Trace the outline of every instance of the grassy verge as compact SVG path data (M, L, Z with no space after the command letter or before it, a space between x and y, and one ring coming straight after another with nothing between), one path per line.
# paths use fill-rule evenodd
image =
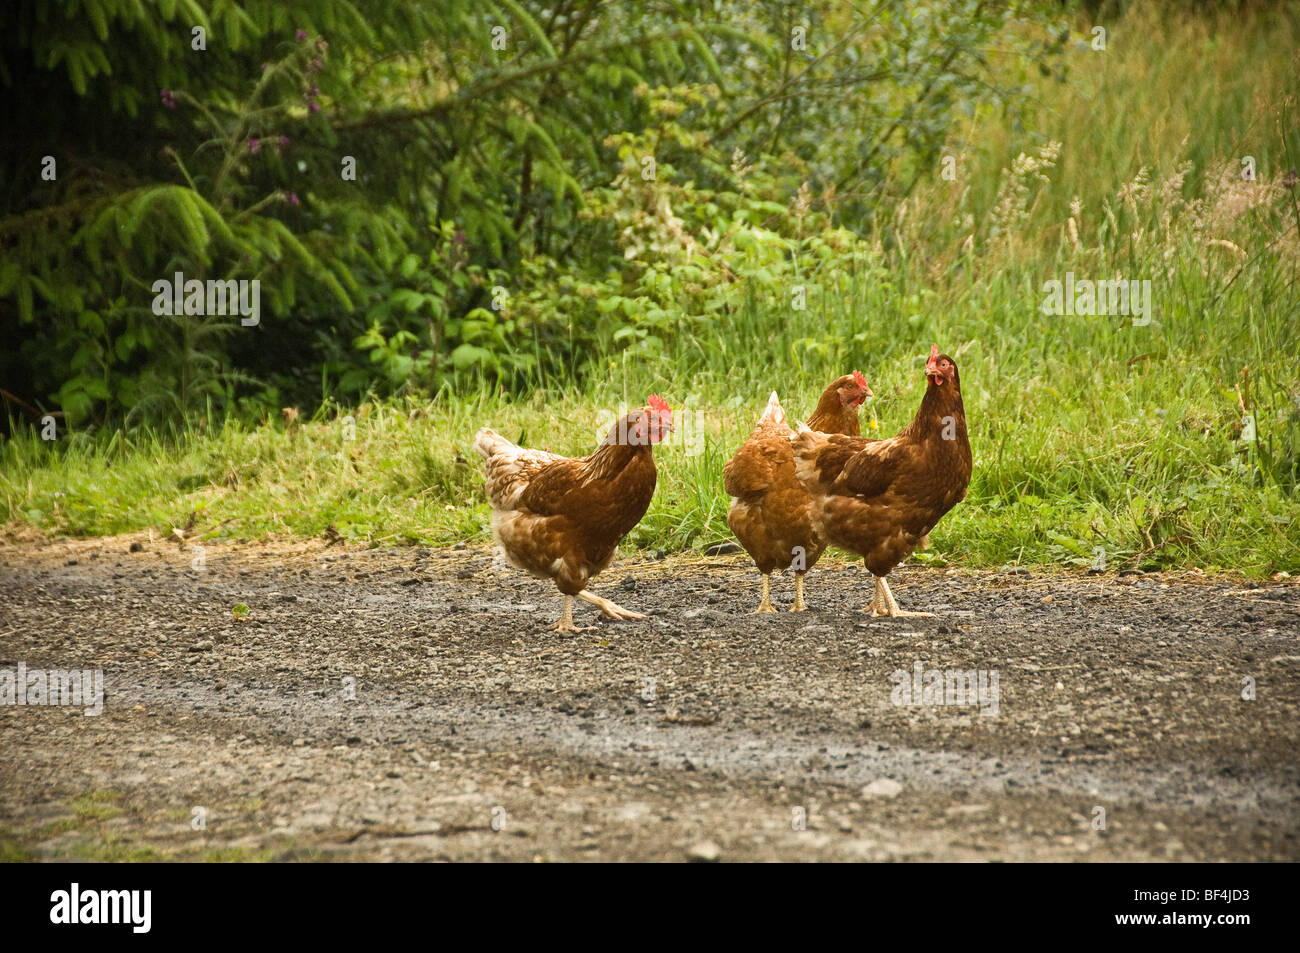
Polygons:
M28 862L43 860L105 863L178 862L267 862L297 853L296 859L321 859L319 850L301 847L286 837L264 846L209 846L205 834L189 830L190 811L182 809L152 816L130 802L123 793L113 790L94 790L64 802L68 815L55 822L21 830L0 827L0 862ZM110 828L108 822L118 820L148 827L154 832L148 835L128 832L128 828ZM243 813L250 813L261 805L243 807ZM174 833L178 827L186 833Z
M165 437L147 432L62 435L51 443L24 429L0 448L0 519L13 529L79 535L192 526L205 538L326 532L382 544L486 539L488 519L471 435L482 424L553 452L582 454L594 447L602 420L657 390L682 410L682 443L659 451L660 487L650 511L626 542L630 548L688 549L728 539L721 469L775 386L795 416L805 415L826 380L855 367L864 371L878 396L864 411L871 435L888 436L906 424L920 398L922 356L935 341L959 359L976 465L969 498L940 524L925 560L980 565L1015 563L1090 564L1101 551L1109 564L1239 570L1254 576L1300 569L1300 368L1300 251L1296 187L1286 171L1300 163L1294 111L1297 24L1280 14L1265 22L1244 14L1218 29L1201 18L1166 19L1137 8L1110 28L1107 51L1074 45L1066 84L1044 81L1019 119L978 115L952 133L956 178L925 175L880 230L875 255L798 261L811 286L827 290L793 311L789 291L738 282L734 306L706 315L683 314L656 359L610 348L606 380L543 382L532 394L510 397L490 388L346 408L327 405L299 425L200 419ZM1044 281L1079 278L1150 280L1152 319L1044 314ZM1240 176L1245 156L1254 159L1255 180ZM896 182L910 182L916 170L899 170Z

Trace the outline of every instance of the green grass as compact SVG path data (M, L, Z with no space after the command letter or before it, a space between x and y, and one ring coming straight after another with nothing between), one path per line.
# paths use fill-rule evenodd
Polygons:
M45 859L102 862L206 862L210 863L269 862L289 852L297 859L316 860L328 859L327 853L317 848L299 846L293 838L282 838L271 844L255 847L229 845L204 847L201 837L150 839L145 835L133 835L107 829L105 822L131 813L138 822L142 818L139 809L130 807L127 796L118 791L99 789L69 799L66 804L71 815L60 820L23 831L0 827L0 863L14 863ZM250 798L236 805L236 810L250 816L261 810L262 798ZM188 822L191 814L187 808L165 810L164 817L171 822ZM61 835L69 835L46 857L37 853L38 845Z
M0 863L27 863L36 859L34 854L10 831L0 828Z
M996 312L959 318L931 317L908 355L897 345L840 358L839 368L862 367L879 396L864 410L865 421L878 420L879 434L894 433L908 421L922 390L920 341L957 341L976 467L969 498L943 521L927 557L974 566L1013 562L1085 565L1100 545L1113 565L1136 555L1141 565L1237 569L1256 575L1300 568L1300 504L1270 480L1257 447L1235 439L1240 417L1210 318L1173 314L1161 326L1110 333L1103 324L1088 342L1079 328L1023 327L1016 337L992 333ZM489 535L477 459L469 445L476 427L488 423L515 439L563 453L586 453L596 441L598 414L616 409L617 394L547 395L519 403L484 393L465 398L364 406L355 412L356 440L344 441L338 419L312 420L289 435L279 425L251 426L233 421L169 441L147 435L49 445L28 435L4 447L4 495L9 517L55 534L97 535L153 528L164 537L193 514L202 539L321 534L331 525L346 538L384 544L484 541ZM661 483L649 513L628 539L629 547L683 549L728 539L720 468L748 430L768 388L779 385L794 413L807 411L828 374L787 387L777 373L758 381L739 371L732 396L702 377L679 419L695 448L679 445L657 450ZM1277 345L1255 351L1248 345L1239 359L1263 380L1290 371ZM1280 448L1296 412L1283 405L1259 416L1259 441ZM652 385L682 401L687 392L660 380ZM1255 332L1265 342L1282 330L1265 324ZM1153 352L1152 358L1128 365L1134 352Z
M1087 566L1100 546L1109 564L1241 571L1253 576L1300 571L1300 305L1296 191L1281 184L1286 168L1300 165L1293 100L1299 88L1290 52L1300 39L1294 18L1241 16L1214 28L1197 17L1165 17L1141 9L1112 25L1106 54L1074 46L1066 83L1042 80L1019 119L985 114L952 131L952 150L962 156L956 183L926 177L881 230L873 257L797 261L814 294L806 311L790 311L788 289L760 290L740 282L731 310L683 316L658 358L611 351L605 380L544 382L535 393L511 397L491 388L343 408L328 405L298 428L212 419L193 422L167 437L145 431L63 435L51 444L22 429L0 448L0 521L54 535L93 535L193 525L206 539L319 534L331 526L345 537L381 545L486 540L489 533L472 433L485 424L530 445L580 455L596 445L599 417L658 390L680 409L678 426L694 444L657 450L661 482L650 511L626 541L627 548L689 549L728 539L721 470L775 386L796 418L805 415L826 381L855 367L864 371L878 397L863 410L875 436L890 436L907 423L922 393L922 357L935 341L960 364L976 466L968 498L941 523L923 560L975 566L1021 563ZM1156 320L1144 327L1114 317L1055 317L1040 312L1043 282L1069 272L1095 279L1123 276L1151 280ZM1038 169L1004 172L1021 151L1034 158L1051 141L1064 144L1055 162ZM1237 172L1243 154L1256 157L1260 181L1243 184ZM1243 408L1255 417L1257 440L1242 440ZM345 440L342 416L355 417L355 440Z

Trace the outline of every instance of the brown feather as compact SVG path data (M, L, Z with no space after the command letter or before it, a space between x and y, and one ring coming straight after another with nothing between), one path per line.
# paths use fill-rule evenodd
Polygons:
M724 490L733 498L727 517L729 527L763 574L790 568L799 549L804 553L803 568L812 569L827 547L813 522L812 498L795 473L794 458L790 441L793 431L784 423L764 419L724 467ZM826 388L809 423L858 432L857 405L847 407L840 398L840 388L857 387L853 375L844 375Z
M638 444L625 439L648 414L638 409L624 417L595 452L584 458L565 458L543 452L519 448L488 430L480 431L475 446L484 457L494 534L509 563L534 575L554 580L561 593L575 595L586 587L588 581L611 563L621 539L645 516L656 485L657 473L649 441Z
M812 495L814 520L820 534L832 544L863 556L868 569L875 575L885 576L919 546L936 523L965 496L972 470L972 457L955 361L945 355L937 357L952 365L952 378L941 385L931 381L913 420L898 436L886 440L865 441L803 433L792 439L797 472Z
M838 378L829 385L819 399L817 406L806 422L808 428L817 432L858 436L860 432L859 413L860 403L851 405L844 402L841 396L842 392L858 387L854 375L850 374Z

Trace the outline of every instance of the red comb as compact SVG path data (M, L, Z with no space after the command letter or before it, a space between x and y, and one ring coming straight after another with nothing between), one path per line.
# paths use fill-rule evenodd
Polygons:
M671 413L671 409L667 402L658 394L652 394L647 398L647 403L650 408L661 413Z
M858 370L854 370L852 373L855 383L860 387L865 390L869 389L865 376Z
M939 349L937 344L933 344L930 356L931 361L935 360L939 355Z

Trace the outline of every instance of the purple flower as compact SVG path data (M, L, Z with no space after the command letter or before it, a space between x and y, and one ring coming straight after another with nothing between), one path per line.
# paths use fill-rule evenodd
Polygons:
M319 95L320 90L317 84L311 83L309 88L309 92L312 97Z
M176 109L176 101L172 92L167 89L160 90L161 101L163 106L169 109Z
M290 138L285 135L278 136L277 149L280 150L287 148L290 143Z
M304 29L300 28L296 30L295 35L296 40L301 41L305 41L308 37L308 32Z
M318 103L314 99L308 101L309 110L313 113L318 112L320 108Z
M454 236L454 241L458 244L465 244L466 240L466 236L464 232L458 230Z
M300 205L300 198L293 192L286 193L286 200L292 205L296 207Z
M250 138L248 141L248 146L250 153L255 154L260 151L261 145L260 141L256 138Z
M322 61L318 58L312 60L309 64L307 71L309 75L317 73L322 69Z

